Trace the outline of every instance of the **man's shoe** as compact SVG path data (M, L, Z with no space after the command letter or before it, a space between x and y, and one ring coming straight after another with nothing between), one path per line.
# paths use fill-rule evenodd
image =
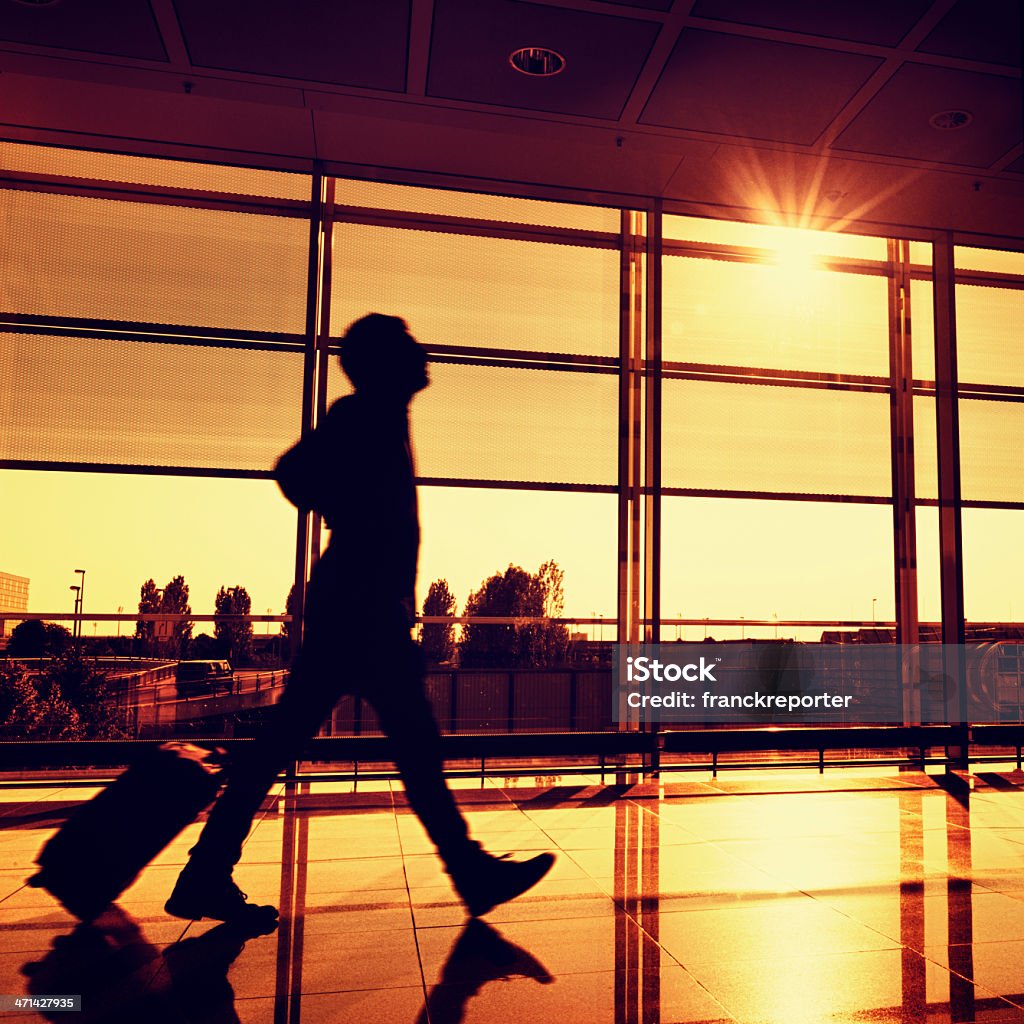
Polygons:
M179 877L170 897L165 905L165 911L172 916L192 920L209 919L252 926L264 922L268 925L278 917L278 909L270 905L258 905L247 902L247 897L228 875L214 876L205 876L200 872L186 868Z
M550 853L543 853L523 862L516 862L482 853L457 866L450 866L449 870L454 886L472 917L481 916L497 906L517 897L535 885L551 869L555 857Z

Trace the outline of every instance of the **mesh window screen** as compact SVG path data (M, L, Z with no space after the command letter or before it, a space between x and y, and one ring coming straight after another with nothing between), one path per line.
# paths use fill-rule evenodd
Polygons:
M300 433L302 356L299 352L249 350L65 336L2 334L0 338L0 458L23 460L258 470L270 470L277 457Z
M936 422L935 399L927 396L913 396L914 461L916 498L921 499L933 499L938 497L937 474Z
M999 250L956 246L954 250L954 262L957 269L986 271L991 272L1024 275L1024 253Z
M663 478L665 486L724 490L889 496L891 492L889 425L889 400L886 394L718 383L669 379L664 384Z
M935 376L934 349L934 321L933 288L931 281L915 281L911 282L910 294L911 298L911 321L912 371L914 379L933 381Z
M735 247L767 249L781 253L814 256L828 256L883 261L887 260L887 246L884 238L805 229L778 225L768 225L671 215L663 217L663 235L666 240L696 241Z
M1024 346L1020 343L1024 329L1024 290L956 285L956 300L958 377L961 383L976 383L1024 386Z
M966 500L993 501L1024 501L1024 402L990 401L961 398L959 405L961 456L961 481L962 497Z
M748 264L670 256L663 259L663 354L668 361L883 376L888 376L888 328L886 278L764 264Z
M311 177L299 174L107 153L6 142L0 142L0 169L50 175L256 196L308 201L311 193Z
M910 259L913 264L931 266L933 261L933 249L931 243L910 241Z
M619 308L619 260L618 251L361 225L343 224L335 227L332 293L331 333L339 336L354 319L373 311L402 316L423 343L616 356L618 352Z
M415 397L410 411L418 476L456 479L611 485L617 481L618 378L613 374L454 364L432 362L429 368L432 385ZM328 393L329 402L350 390L335 358L331 360Z
M17 313L295 333L304 331L308 240L308 223L303 219L5 190L0 191L0 252L8 269L0 288L0 308Z
M614 209L526 199L344 179L337 179L336 202L343 205L505 222L619 233L620 228L620 212Z

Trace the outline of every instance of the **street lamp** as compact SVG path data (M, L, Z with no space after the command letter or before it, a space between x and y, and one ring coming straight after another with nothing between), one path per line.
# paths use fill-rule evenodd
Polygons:
M70 585L69 590L75 592L74 609L75 618L73 622L73 628L72 633L73 639L77 639L79 635L79 628L80 622L78 617L80 612L81 588L77 585Z
M80 575L79 602L79 612L84 613L84 585L86 570L82 569L75 569L74 572ZM78 628L78 635L80 639L82 635L81 621L79 619Z

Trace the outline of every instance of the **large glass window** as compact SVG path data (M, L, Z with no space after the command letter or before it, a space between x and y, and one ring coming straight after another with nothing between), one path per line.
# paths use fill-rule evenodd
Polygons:
M1024 363L1020 341L1024 315L1024 254L959 247L955 248L956 284L955 292L958 366L962 497L973 506L963 510L963 563L965 618L974 623L1020 622L1022 609L1016 581L1020 578L1020 528L1024 520L1024 470L1020 454L1024 446Z
M421 624L434 646L429 688L444 727L465 731L605 727L610 644L651 624L660 597L660 638L891 640L914 616L894 596L916 593L918 618L931 627L941 616L932 263L930 245L839 232L666 214L656 252L653 212L345 179L325 182L323 263L310 248L313 180L307 175L0 143L0 259L0 461L5 503L0 570L30 579L30 611L58 613L73 606L76 569L85 569L85 610L126 615L123 621L86 620L83 636L132 632L142 581L164 589L179 574L189 584L193 615L212 615L219 588L245 587L250 615L283 613L305 528L271 480L275 460L302 432L304 411L323 409L350 389L333 356L348 324L371 311L402 316L430 354L432 383L411 405L423 533L418 612L468 614L441 643L444 624ZM963 540L963 571L968 623L1004 631L1016 623L1016 529L1024 508L1024 360L1019 342L1024 292L1024 254L960 247L955 254ZM281 625L256 622L245 671L257 671ZM266 699L253 697L219 717L224 730L249 728ZM340 730L374 727L351 701L335 718ZM220 712L205 705L188 711L188 729L206 728ZM329 312L320 339L309 336L313 300ZM646 270L656 258L663 270L658 291ZM660 565L644 560L659 539ZM484 626L465 658L460 645Z

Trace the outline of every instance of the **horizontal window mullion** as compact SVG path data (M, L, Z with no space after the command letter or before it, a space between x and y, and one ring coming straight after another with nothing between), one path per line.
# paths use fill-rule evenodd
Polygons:
M335 224L351 223L410 230L428 231L457 235L470 235L594 248L617 249L621 246L621 236L615 233L494 221L437 214L419 214L381 209L346 206L335 206Z
M101 463L66 461L0 459L0 469L64 472L107 473L120 475L209 477L239 479L274 479L273 470L234 469L222 467L198 467Z
M0 312L0 332L34 334L69 334L78 336L179 344L202 344L223 347L270 349L288 349L305 346L305 335L281 332L267 332L230 329L207 329L188 326L82 318L46 316Z
M807 492L777 492L761 490L738 490L672 487L664 487L659 492L665 497L722 498L726 499L792 501L892 505L892 498L884 495L838 494ZM644 489L648 494L650 489Z

